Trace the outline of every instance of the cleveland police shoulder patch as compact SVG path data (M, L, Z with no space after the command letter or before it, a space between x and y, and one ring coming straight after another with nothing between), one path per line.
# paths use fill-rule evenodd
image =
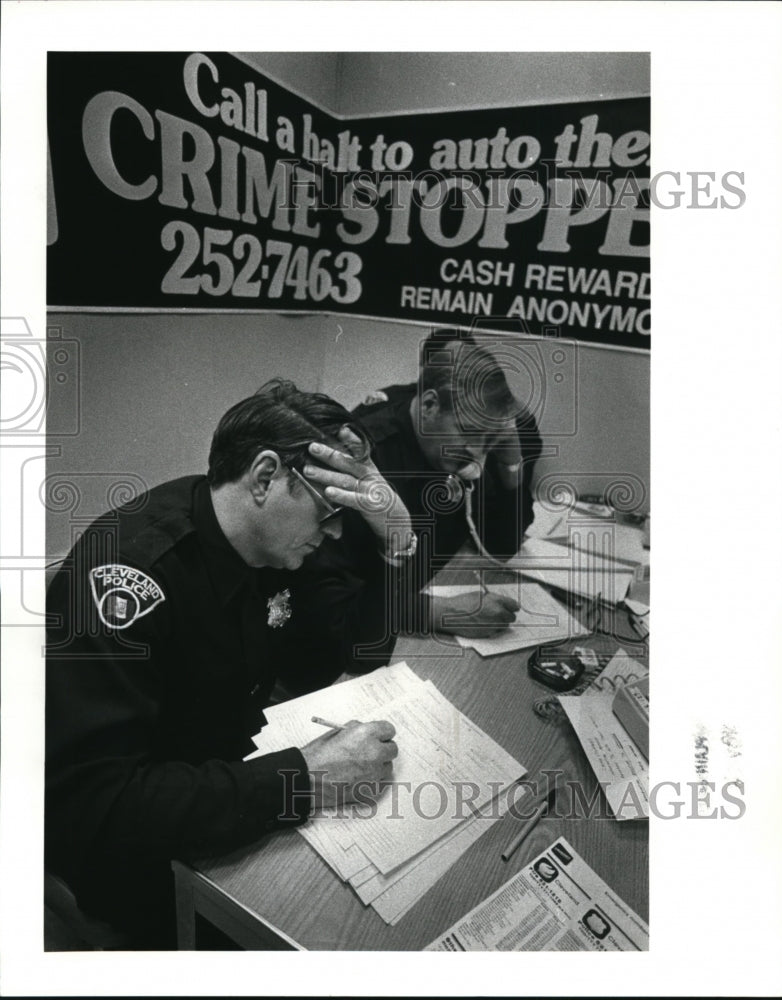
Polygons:
M116 629L123 629L150 612L160 603L166 599L159 585L142 571L122 564L108 564L92 568L89 573L90 586L100 619L106 626Z

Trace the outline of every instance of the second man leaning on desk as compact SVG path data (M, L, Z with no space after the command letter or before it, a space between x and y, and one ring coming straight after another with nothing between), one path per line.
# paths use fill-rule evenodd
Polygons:
M428 597L424 587L467 542L500 562L515 555L533 518L532 473L543 446L534 417L512 394L501 363L489 349L464 331L436 330L422 342L417 383L388 386L352 412L373 441L373 461L408 508L419 541L415 560L416 586L409 591L407 604L388 607L359 621L353 631L338 634L346 647L344 654L356 670L369 669L387 661L399 632L428 634L435 631L486 637L508 626L519 607L509 599L493 594L470 593L455 597ZM307 563L296 584L327 595L331 586L339 594L339 582L354 571L359 589L371 540L360 518L347 518L340 546L327 542ZM461 618L459 625L449 623L446 616ZM319 606L327 612L328 599Z

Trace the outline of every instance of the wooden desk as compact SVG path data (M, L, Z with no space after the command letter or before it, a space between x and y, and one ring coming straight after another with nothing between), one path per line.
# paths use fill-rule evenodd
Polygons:
M364 907L349 885L343 883L295 830L276 833L248 847L217 859L198 862L194 869L175 862L180 948L195 948L195 912L201 913L245 949L294 948L309 950L419 950L503 884L560 835L565 837L590 865L643 919L648 921L648 824L644 821L619 822L609 816L601 793L591 816L585 819L543 818L508 863L499 856L521 821L509 815L494 823L396 926L388 926L371 907ZM525 766L532 777L569 759L575 764L570 778L579 780L589 801L598 785L569 722L546 722L533 711L534 702L553 693L530 678L526 666L530 650L483 659L473 651L427 639L402 639L398 643L393 662L403 660L424 679L431 679L449 700ZM614 652L619 644L609 636L597 636L588 643L599 651ZM622 643L624 649L643 660L643 647ZM625 616L621 615L620 633L630 632Z

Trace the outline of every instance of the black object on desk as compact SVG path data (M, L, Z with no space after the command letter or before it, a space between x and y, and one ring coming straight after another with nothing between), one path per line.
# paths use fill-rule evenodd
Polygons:
M577 686L584 674L585 666L580 656L576 651L568 652L560 651L542 646L534 650L528 662L528 672L533 679L557 691L562 692L570 690Z

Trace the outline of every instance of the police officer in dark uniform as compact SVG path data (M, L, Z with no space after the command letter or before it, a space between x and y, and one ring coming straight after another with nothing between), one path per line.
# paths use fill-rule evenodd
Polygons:
M98 519L79 539L49 587L47 655L46 864L69 883L83 909L129 932L136 947L175 947L171 859L224 851L255 840L271 830L302 824L314 806L333 804L337 786L360 781L387 778L397 751L390 722L352 723L343 732L326 734L309 744L243 762L264 720L262 710L279 675L297 691L325 686L343 670L339 646L316 632L317 612L291 597L293 573L327 536L336 544L341 532L342 508L352 508L373 539L360 591L332 578L328 598L330 612L344 629L390 599L389 589L403 588L414 543L408 513L369 460L362 434L349 430L350 414L328 397L298 392L290 383L277 382L232 408L222 419L213 438L207 477L193 476L163 484Z
M417 633L441 632L482 638L500 632L513 620L519 605L507 597L477 590L453 598L428 597L422 588L467 542L491 559L501 562L515 555L533 518L532 473L543 444L533 415L513 397L499 361L467 332L436 329L422 344L418 382L385 387L352 412L373 442L373 461L408 509L418 538L418 553L414 560L417 588L410 588L408 606L381 626L369 616L359 622L353 637L353 666L370 665L390 653L400 630ZM344 546L324 545L310 561L313 573L327 579L330 573L360 558L364 545L349 535ZM351 531L366 539L365 525L351 524Z

